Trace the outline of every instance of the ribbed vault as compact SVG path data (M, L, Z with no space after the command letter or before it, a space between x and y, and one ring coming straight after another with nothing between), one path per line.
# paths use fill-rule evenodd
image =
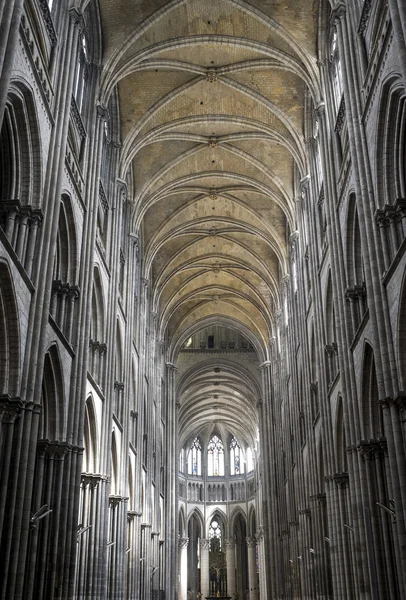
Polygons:
M307 173L303 120L309 100L319 103L316 57L318 5L304 0L172 0L145 0L113 2L100 0L106 55L102 78L102 97L105 104L115 86L119 88L122 138L121 175L125 180L131 172L134 180L133 228L141 238L144 251L144 276L148 281L153 306L158 318L158 338L167 340L170 355L192 330L212 322L227 322L255 340L259 362L268 358L270 340L275 334L275 312L281 306L280 293L281 281L288 271L287 239L297 227L295 210L299 182ZM235 420L244 403L250 407L255 395L248 380L231 370L216 391L209 367L181 391L189 398L181 413L181 429L188 435L187 423L202 424L215 418L213 396L222 397L226 406L238 406L238 410L217 409L224 423L234 419L234 427L245 431L244 437L253 436L252 426ZM255 410L249 408L250 419L255 420Z

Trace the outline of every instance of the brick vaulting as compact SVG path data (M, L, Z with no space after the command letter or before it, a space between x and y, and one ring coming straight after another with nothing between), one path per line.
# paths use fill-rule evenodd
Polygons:
M0 0L0 600L401 600L406 598L406 6L402 0Z

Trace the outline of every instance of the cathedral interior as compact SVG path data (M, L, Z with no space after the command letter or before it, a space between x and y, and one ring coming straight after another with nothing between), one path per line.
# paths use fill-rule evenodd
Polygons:
M0 600L338 600L401 600L406 598L406 9L404 0L0 0Z

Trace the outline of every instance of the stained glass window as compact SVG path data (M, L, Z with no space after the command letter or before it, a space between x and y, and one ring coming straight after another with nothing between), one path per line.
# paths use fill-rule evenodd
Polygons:
M230 443L230 475L239 475L244 473L244 462L242 456L241 449L235 437L233 437Z
M218 436L214 435L211 439L208 446L208 476L224 476L224 449L223 444L221 440Z
M211 541L210 547L210 551L217 552L221 551L221 545L222 547L221 540L222 536L220 523L214 518L211 522L209 529L209 538Z
M201 444L199 439L195 438L190 450L188 460L188 474L191 475L201 476Z

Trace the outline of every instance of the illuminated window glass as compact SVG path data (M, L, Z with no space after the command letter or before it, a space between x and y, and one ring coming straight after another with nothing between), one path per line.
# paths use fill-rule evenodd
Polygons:
M179 459L179 471L180 473L184 473L185 459L185 452L183 448L180 452Z
M233 437L230 443L230 475L239 475L244 473L244 462L242 458L241 448L237 441L235 437Z
M193 443L189 452L188 467L188 474L191 475L201 476L201 447L200 440L196 437Z
M252 449L249 447L248 446L246 455L247 459L247 473L249 473L253 471L254 469L254 465Z
M211 522L209 529L209 538L211 542L210 545L210 551L217 552L221 551L222 543L222 535L220 523L214 518Z
M224 476L224 448L222 442L218 436L214 435L211 439L208 446L208 476Z

